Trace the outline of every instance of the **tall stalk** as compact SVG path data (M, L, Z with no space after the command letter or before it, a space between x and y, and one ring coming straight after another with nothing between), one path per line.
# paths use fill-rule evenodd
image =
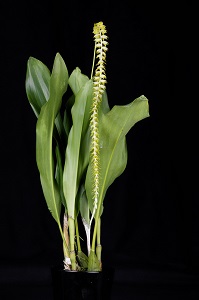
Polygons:
M93 29L95 45L94 58L96 60L95 67L96 67L93 79L93 99L91 111L91 118L90 122L91 134L91 161L93 180L93 210L90 223L90 226L94 217L99 204L100 174L100 151L99 120L99 109L102 99L102 95L106 88L106 70L105 66L106 60L106 51L108 50L107 45L108 44L107 40L108 38L106 34L107 32L106 28L103 22L95 23ZM98 240L100 232L99 230L100 224L99 213L97 218L95 216L95 225L93 233L92 247L92 251L95 251L95 244L97 232L98 227ZM100 254L98 250L98 258L101 259L101 253ZM100 252L101 252L101 245L97 245L100 247ZM92 74L93 72L93 66L92 68Z

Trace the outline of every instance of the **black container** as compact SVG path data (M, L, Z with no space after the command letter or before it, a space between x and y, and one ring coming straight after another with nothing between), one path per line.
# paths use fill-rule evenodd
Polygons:
M63 270L63 266L56 266L51 268L53 289L53 300L68 300L66 299L74 300L111 300L111 291L113 282L114 274L114 268L105 268L105 266L101 272L85 272L69 271Z

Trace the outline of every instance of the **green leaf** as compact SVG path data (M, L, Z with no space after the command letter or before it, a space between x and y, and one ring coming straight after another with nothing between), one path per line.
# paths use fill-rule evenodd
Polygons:
M36 129L36 159L40 175L41 182L44 195L49 209L60 228L60 220L61 202L59 190L58 185L55 179L55 164L54 159L55 159L52 140L53 138L53 132L55 119L60 109L62 101L62 98L67 89L68 79L68 72L65 64L62 58L58 52L55 57L52 73L50 80L50 96L48 102L42 106L40 114L38 118Z
M58 145L56 145L55 152L57 164L56 165L55 178L57 182L59 188L60 198L61 196L61 201L65 208L65 210L67 209L65 200L63 192L63 173L62 160L60 151Z
M89 128L90 114L90 109L92 102L92 92L91 85L89 89L89 94L87 98L83 121L81 137L81 141L79 155L79 161L77 179L77 184L78 186L87 167L89 162L90 140L90 132ZM70 77L69 78L69 84L75 96L76 95L77 95L80 90L89 80L89 79L86 75L82 74L80 69L77 67L72 73Z
M27 64L26 79L25 84L27 97L32 108L37 118L40 114L41 108L48 100L50 95L50 79L51 75L49 70L46 65L39 60L31 56L28 60ZM55 127L53 135L59 144L63 149L66 144L67 140L67 133L64 127L62 119L59 112L55 120ZM68 120L67 112L65 112L65 124L67 124Z
M39 60L33 57L28 58L25 84L25 85L27 97L32 108L37 118L39 114L42 106L48 101L49 97L50 74L50 72L46 65L44 64Z
M68 213L70 217L74 218L75 210L75 200L77 193L79 185L80 176L78 176L79 168L81 168L82 170L81 161L79 158L80 152L81 141L84 135L84 131L83 129L85 120L89 115L88 111L89 111L88 103L91 103L92 93L92 80L88 80L80 89L76 95L74 104L71 111L73 124L69 134L68 140L68 144L66 150L66 155L64 169L63 180L63 184L64 194L66 201L67 205Z
M89 79L86 75L82 74L80 69L77 67L71 74L69 78L69 85L75 96L76 96L79 91L82 87L83 86L84 86Z
M81 216L85 221L88 226L89 226L90 220L90 210L88 204L88 200L86 196L86 193L84 185L82 184L79 190L78 197L79 204L79 208L81 215Z
M109 112L110 110L109 104L108 101L108 97L106 91L107 90L105 90L102 96L102 101L101 106L99 112L101 118L101 114L105 114Z
M102 211L102 204L107 190L109 186L113 183L116 178L122 174L126 166L127 162L127 156L126 141L125 137L129 130L139 121L149 116L148 107L148 101L145 96L141 96L128 105L120 106L115 106L106 114L101 113L101 116L99 121L100 139L100 182L99 203L100 215ZM93 210L92 187L92 173L90 163L89 165L85 185L90 209Z

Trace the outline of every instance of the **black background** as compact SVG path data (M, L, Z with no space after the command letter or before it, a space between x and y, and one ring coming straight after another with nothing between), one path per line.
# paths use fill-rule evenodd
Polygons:
M29 55L39 59L51 69L57 51L63 56L70 74L77 65L85 75L90 76L93 52L93 24L102 20L106 26L109 38L109 50L107 54L107 90L110 106L117 104L126 104L142 94L149 98L150 117L137 123L127 135L128 151L128 164L126 170L113 184L109 189L105 200L102 221L102 233L103 261L114 266L116 270L114 290L114 299L199 299L197 292L197 279L199 263L199 245L198 232L199 220L198 187L198 121L197 22L197 8L191 1L182 1L175 5L168 2L119 1L98 1L89 2L57 0L53 2L32 0L23 2L7 1L0 4L0 14L1 88L0 92L1 124L1 194L0 243L0 291L1 299L12 299L13 295L26 299L52 299L51 288L50 266L62 261L62 243L57 226L46 206L41 189L35 158L35 129L36 119L26 97L25 88L26 65ZM148 288L143 295L143 289L137 290L137 284L153 283L154 289ZM156 289L157 282L161 282L161 288ZM169 283L174 288L167 288Z

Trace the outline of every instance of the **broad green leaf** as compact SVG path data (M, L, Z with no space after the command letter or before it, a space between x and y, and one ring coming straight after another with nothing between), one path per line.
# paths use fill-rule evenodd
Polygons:
M105 90L102 96L102 101L99 113L100 113L100 115L101 117L101 114L105 114L109 112L110 110L108 101L108 97L106 92Z
M39 114L42 106L48 101L49 97L50 74L50 72L46 65L44 64L39 60L31 56L28 60L27 65L26 78L25 85L27 97L32 108L37 118Z
M74 94L72 94L67 101L66 106L64 111L63 120L64 131L66 132L67 137L68 137L70 130L72 126L71 110L73 105L74 105L75 99Z
M148 101L145 96L141 96L129 104L122 106L115 106L106 114L101 114L101 117L99 121L100 139L100 185L99 202L99 206L102 212L102 205L105 194L108 188L114 181L117 177L121 175L125 168L127 163L127 155L126 142L125 137L129 130L139 121L149 116L148 107ZM89 202L89 206L91 210L93 210L92 187L92 172L90 164L89 165L86 180L86 191Z
M26 78L25 85L27 97L32 108L37 118L38 118L42 106L48 101L50 94L49 87L50 89L50 77L51 75L49 70L46 65L39 60L31 56L28 60L27 65ZM60 114L58 113L57 118L56 116L55 123L56 127L53 134L58 143L64 147L67 141L67 133L65 130L62 119ZM65 119L69 118L66 114Z
M89 78L85 75L81 73L81 70L77 67L71 74L69 78L69 85L71 88L75 96L77 96L77 95L80 90L89 80ZM84 139L84 135L85 136L89 126L90 114L91 100L92 102L91 94L92 90L90 85L89 92L89 97L87 97L86 105L84 113L83 123L82 132L82 140Z
M66 204L63 192L63 170L61 154L59 149L58 145L56 145L55 152L57 164L56 163L55 178L56 180L59 188L60 198L61 196L61 201L65 208L66 210Z
M81 141L83 133L82 133L84 122L85 114L87 114L87 102L91 102L92 92L92 80L88 80L81 88L77 94L75 98L75 102L73 106L71 111L73 124L69 134L68 140L68 144L66 149L66 153L64 169L63 180L63 186L64 194L66 201L67 205L68 213L74 219L75 209L75 199L77 194L78 188L78 182L77 184L78 176L78 169L80 166L79 158Z
M85 171L88 165L89 159L90 139L89 125L90 115L90 109L92 101L92 90L90 87L89 92L89 97L87 97L86 105L84 115L82 129L80 146L79 157L78 171L77 178L77 184L79 187L79 184L83 174ZM80 69L77 67L71 74L69 78L69 85L71 88L75 96L77 95L80 90L89 80L89 79L86 75L82 74Z
M77 183L79 186L81 179L82 181L82 176L86 174L86 170L89 162L90 150L90 139L91 141L90 135L90 131L88 126L87 129L84 134L82 134L81 144L80 145L79 161L78 174L77 179ZM82 133L84 132L82 129ZM91 100L91 97L90 98Z
M79 190L78 195L78 199L77 199L79 203L78 202L80 212L81 214L81 216L86 222L88 225L90 222L90 212L88 204L88 200L86 196L86 193L84 185L82 184Z
M71 109L74 103L75 97L78 92L80 89L89 79L86 75L82 74L80 69L77 67L71 74L68 80L68 83L73 93L72 95L67 101L65 109L63 113L63 122L59 113L55 121L55 124L57 128L59 135L62 139L59 141L59 145L61 141L65 150L67 144L67 140L71 127L72 126L70 121Z
M53 145L52 141L53 137L53 132L55 119L58 113L61 106L63 96L67 89L68 79L68 72L65 64L62 58L59 53L57 53L54 61L52 73L50 80L50 96L48 102L42 106L40 114L38 118L36 129L36 159L40 175L41 182L43 191L48 207L52 214L52 215L57 222L60 228L60 220L61 202L59 190L58 185L55 179L55 166L53 151Z
M69 78L69 85L75 96L76 96L79 91L82 87L83 86L84 86L89 79L86 75L82 74L80 69L77 67L78 68L74 69Z

